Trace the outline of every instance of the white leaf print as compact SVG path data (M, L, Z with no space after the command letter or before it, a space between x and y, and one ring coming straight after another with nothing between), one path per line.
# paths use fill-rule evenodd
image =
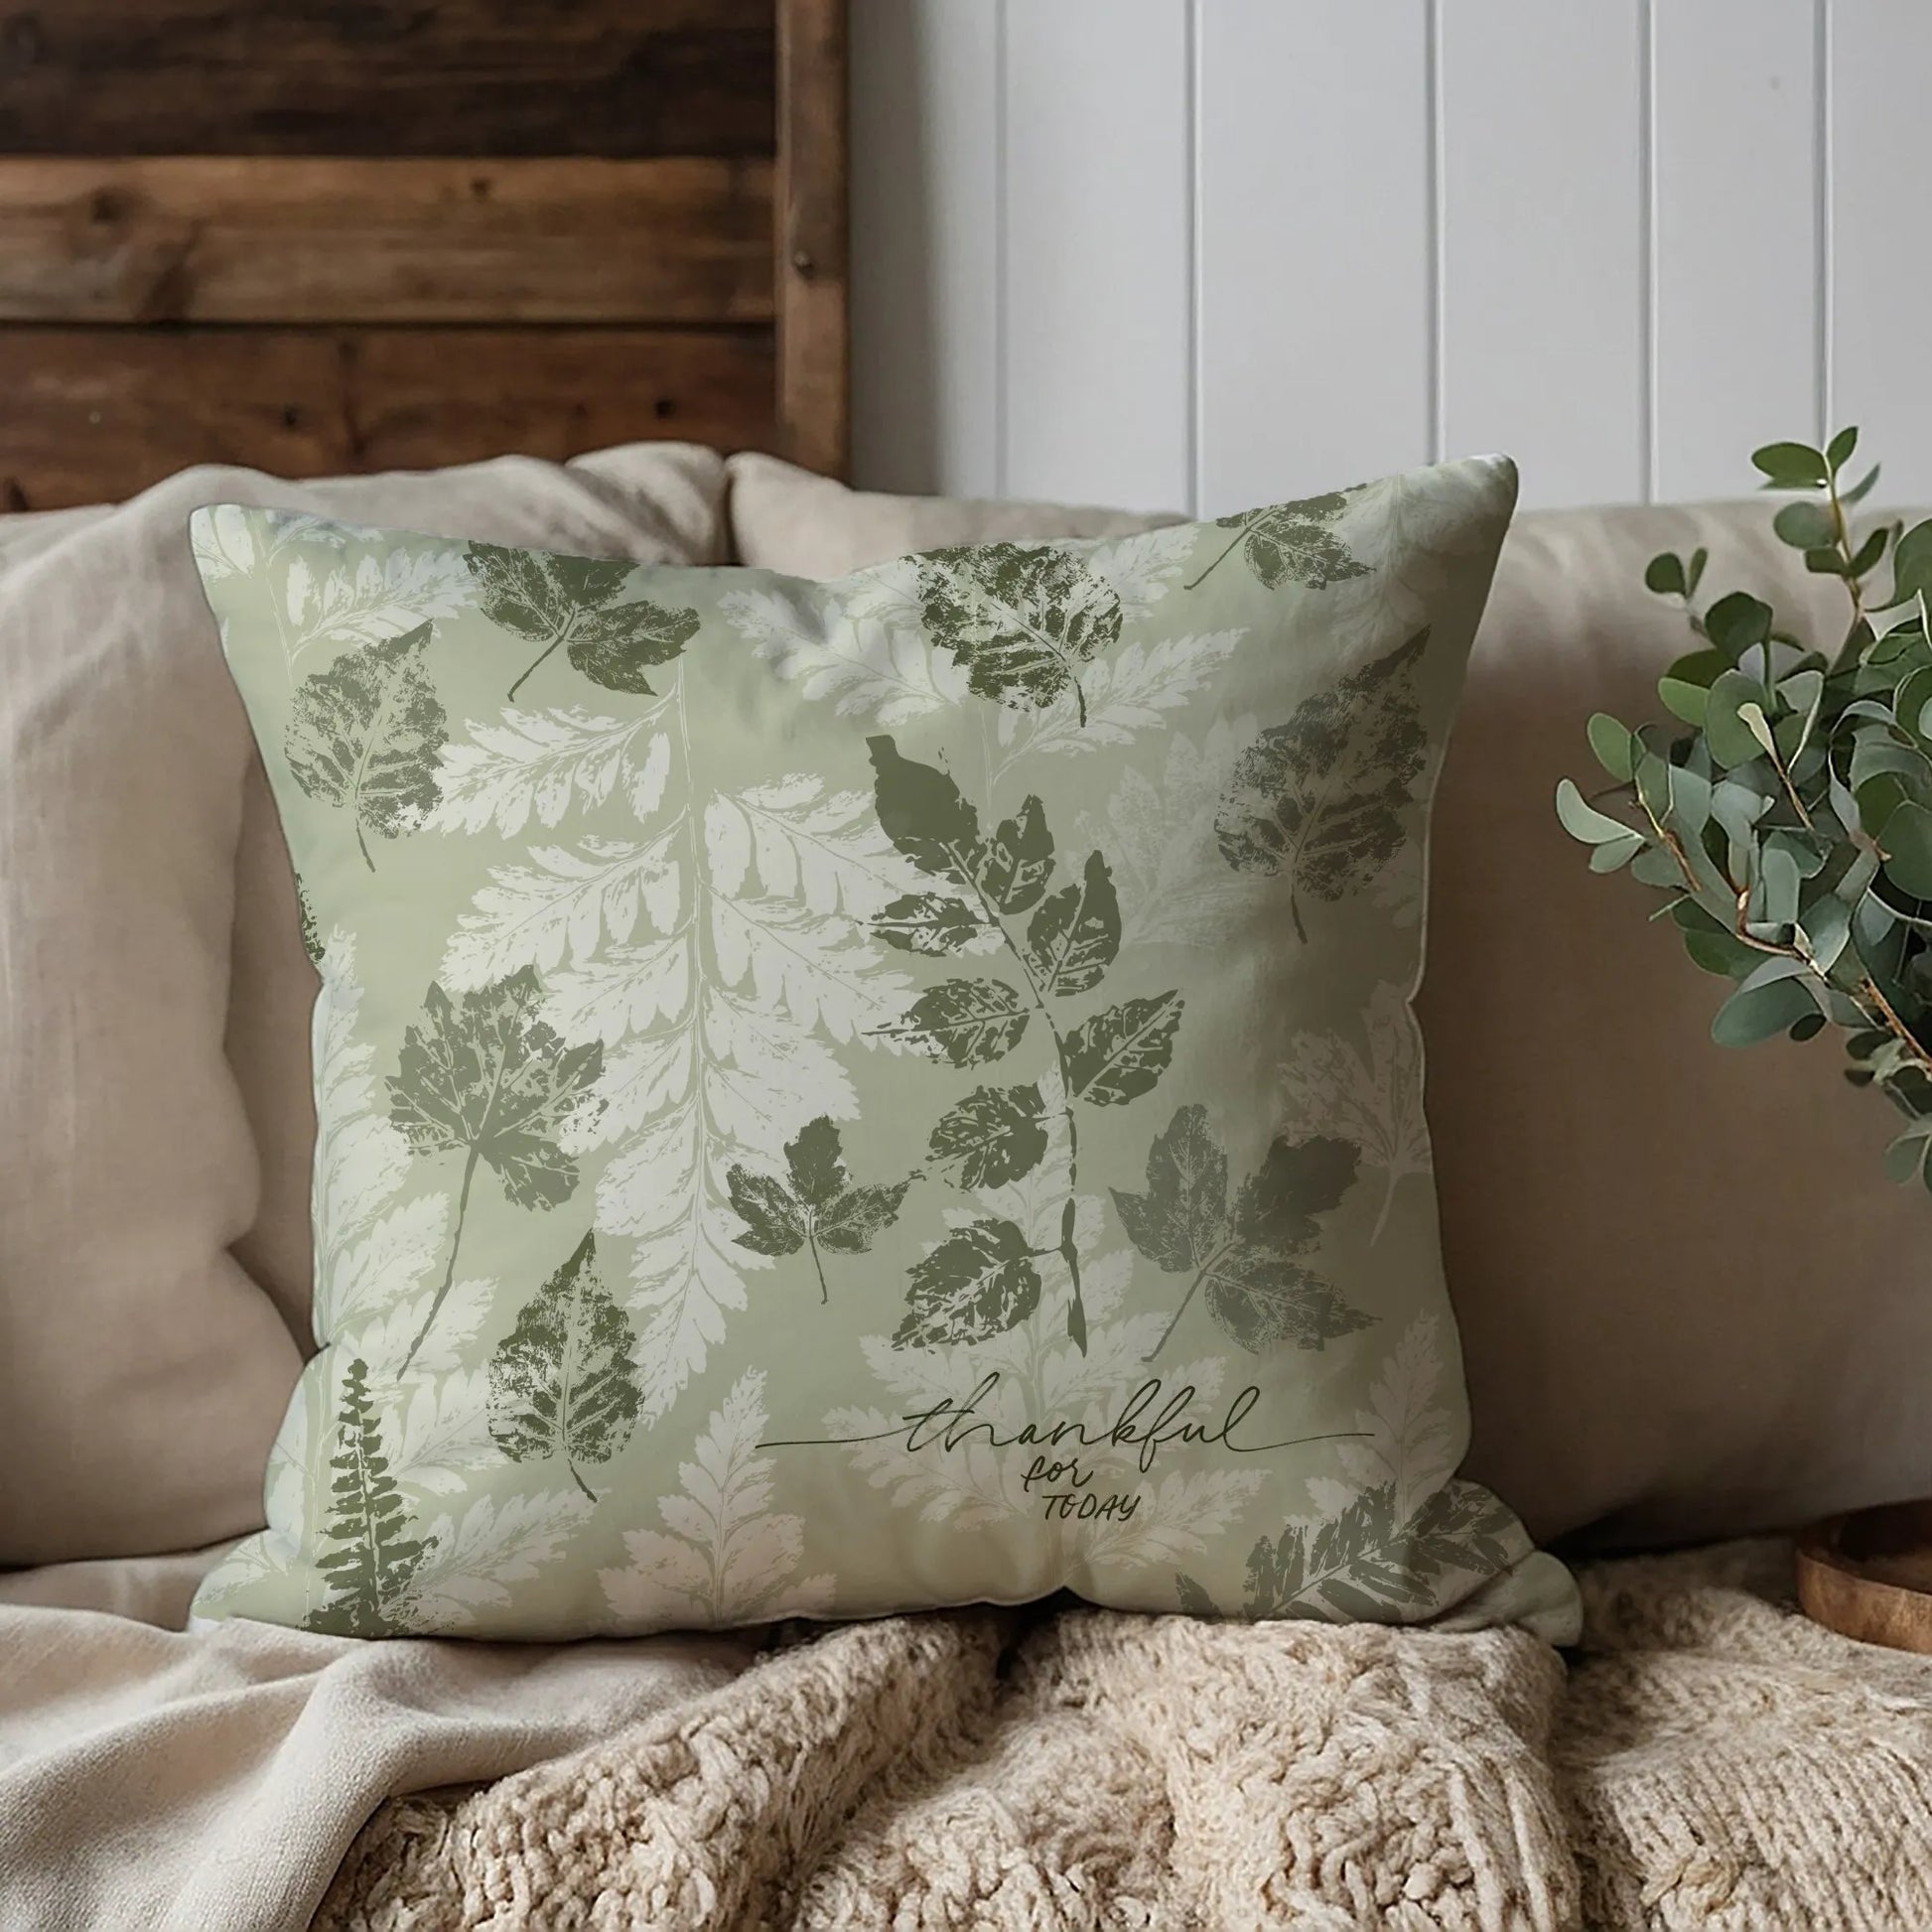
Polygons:
M692 1459L679 1464L682 1493L660 1497L658 1507L666 1532L633 1529L623 1536L631 1567L599 1572L611 1611L630 1622L724 1625L820 1612L830 1609L837 1589L832 1575L796 1576L805 1536L801 1517L770 1510L773 1459L757 1451L768 1421L763 1399L764 1373L755 1368L737 1380L692 1447Z
M450 617L473 600L474 586L462 546L419 549L397 545L332 563L313 548L294 550L283 578L279 612L283 644L291 665L317 644L369 644L400 634L431 619ZM277 526L276 543L279 550L308 537L306 528L285 522Z
M628 1035L645 1033L658 1020L675 1020L685 1013L692 989L694 966L689 935L682 932L638 945L615 947L575 968L558 971L547 981L545 1018L565 1039L575 1042L601 1038L610 1046ZM612 1059L607 1052L606 1093L610 1088Z
M462 1492L477 1469L500 1466L502 1457L490 1436L488 1424L488 1377L486 1367L446 1369L411 1378L407 1390L385 1398L385 1449L397 1481L425 1494ZM411 1369L423 1369L430 1351L427 1345L418 1355Z
M191 519L192 549L199 573L209 582L246 574L253 569L256 559L254 539L247 509L237 504L219 504L200 509Z
M1124 621L1138 621L1150 617L1154 606L1180 581L1199 541L1198 526L1181 523L1091 546L1079 544L1086 567L1111 585L1120 601Z
M525 1495L481 1494L457 1515L440 1514L420 1533L435 1540L402 1593L382 1608L401 1627L446 1631L475 1625L482 1610L499 1609L511 1602L511 1585L530 1582L541 1566L557 1559L590 1512L590 1505L575 1489Z
M314 1327L319 1339L332 1337L407 1293L439 1259L450 1208L447 1192L422 1194L394 1208L390 1204L410 1177L410 1148L381 1103L373 1070L374 1048L358 1042L355 1030L362 1000L353 936L338 928L326 940L320 969L322 982L312 1022L318 1125L312 1183L312 1214L316 1242Z
M537 712L505 709L499 722L469 721L470 744L446 746L437 774L440 798L425 824L446 833L480 833L491 826L506 839L521 834L533 816L543 827L557 827L574 801L590 807L604 804L621 785L638 820L646 820L661 801L670 763L669 738L653 728L666 700L625 722L566 707Z
M954 706L966 695L966 676L952 655L932 649L918 622L915 599L909 613L899 614L902 596L890 577L877 577L871 608L895 613L886 617L861 615L868 608L862 599L841 604L828 594L806 593L797 602L774 592L732 593L720 601L721 616L750 640L783 680L798 682L807 699L831 699L839 716L864 716L890 728Z
M575 850L549 846L528 848L532 865L490 868L491 885L479 891L448 943L441 966L441 981L450 991L475 991L527 965L548 972L568 955L577 966L589 958L605 934L620 942L628 938L642 909L661 932L675 925L681 897L677 867L669 855L673 833L642 843L586 836Z
M1214 947L1258 904L1257 876L1233 872L1219 856L1214 819L1236 761L1259 729L1252 718L1216 722L1198 744L1179 731L1170 734L1158 781L1133 767L1123 771L1102 811L1081 814L1081 838L1108 853L1122 909L1123 946L1166 944Z
M1319 1514L1336 1516L1363 1491L1391 1481L1396 1485L1397 1517L1407 1519L1428 1495L1449 1477L1460 1457L1455 1417L1439 1399L1445 1371L1441 1322L1435 1313L1425 1313L1411 1319L1369 1389L1369 1407L1356 1411L1350 1427L1363 1433L1362 1439L1337 1445L1337 1458L1349 1480L1344 1484L1316 1477L1308 1484Z
M1349 491L1347 504L1332 526L1336 539L1367 568L1365 574L1336 582L1324 594L1323 624L1336 639L1371 652L1403 642L1428 621L1429 610L1446 586L1452 566L1507 511L1507 484L1495 470L1448 466L1388 478Z
M624 1048L605 1087L607 1109L635 1130L607 1165L599 1186L598 1228L633 1239L631 1311L643 1317L637 1355L645 1421L663 1415L724 1333L725 1315L746 1307L744 1275L772 1262L737 1244L745 1225L730 1204L727 1173L735 1162L770 1163L801 1124L819 1115L851 1119L857 1112L855 1091L831 1048L782 1014L765 1013L720 987L705 987L684 1030Z
M1423 1057L1420 1028L1399 987L1384 982L1372 991L1362 1013L1366 1052L1338 1034L1296 1033L1291 1043L1291 1058L1280 1067L1290 1119L1308 1133L1332 1134L1356 1143L1365 1164L1380 1170L1385 1177L1383 1198L1371 1239L1379 1238L1401 1179L1432 1171L1432 1154L1424 1108Z
M486 1279L456 1282L439 1307L434 1327L414 1353L411 1363L413 1373L448 1374L460 1368L462 1352L476 1340L490 1312L496 1282ZM398 1364L409 1355L437 1295L432 1285L343 1327L334 1337L351 1355L375 1365ZM409 1279L417 1280L448 1255L438 1216L438 1231L427 1251L428 1259L417 1264ZM380 1366L371 1369L372 1381L383 1373Z
M707 843L712 852L711 879L718 891L736 897L742 892L748 866L754 861L765 894L784 898L799 897L810 912L823 914L842 909L861 921L869 918L893 897L931 884L892 844L877 817L870 791L828 790L816 774L794 773L775 781L716 797L706 808Z
M1041 710L1003 710L997 730L1005 752L1000 774L1023 758L1045 755L1079 755L1131 743L1140 733L1172 723L1165 715L1181 708L1229 657L1247 631L1238 629L1123 645L1083 668L1080 682L1085 694L1086 720L1083 726L1071 693Z

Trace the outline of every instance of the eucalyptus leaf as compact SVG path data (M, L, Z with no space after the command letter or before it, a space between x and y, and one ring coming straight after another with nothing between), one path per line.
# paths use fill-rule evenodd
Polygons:
M1795 442L1778 442L1763 446L1753 452L1750 461L1766 479L1768 486L1776 488L1824 487L1829 480L1829 468L1823 454L1807 445Z
M1754 1044L1784 1033L1802 1017L1818 1010L1801 980L1784 978L1735 992L1722 1006L1713 1021L1712 1035L1718 1044L1736 1046Z
M1684 596L1689 592L1684 560L1677 553L1665 552L1652 557L1644 571L1644 582L1647 588L1656 594Z
M1587 734L1593 753L1609 776L1618 781L1627 783L1633 775L1634 742L1629 730L1607 714L1599 712L1591 715L1587 727Z
M1884 850L1883 870L1885 877L1916 899L1932 899L1932 810L1907 798L1887 817L1882 834Z
M1911 526L1899 536L1893 550L1894 586L1886 609L1904 604L1932 591L1932 518Z
M1836 524L1829 510L1817 502L1800 500L1782 506L1773 518L1773 530L1783 542L1802 551L1834 544L1836 540Z
M1705 627L1713 646L1734 662L1745 650L1763 643L1769 636L1773 621L1772 608L1755 597L1741 591L1731 593L1716 602L1705 615Z
M1566 778L1559 781L1556 794L1556 810L1564 828L1581 842L1596 845L1620 842L1633 836L1633 828L1624 822L1598 811L1585 800L1573 780Z
M1825 455L1827 464L1834 477L1850 459L1858 446L1859 432L1857 426L1849 426L1837 432L1826 445Z

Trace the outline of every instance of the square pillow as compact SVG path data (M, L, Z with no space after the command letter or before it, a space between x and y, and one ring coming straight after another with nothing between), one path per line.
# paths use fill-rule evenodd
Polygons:
M269 1465L268 1524L210 1575L197 1609L349 1633L557 1638L1036 1597L1061 1587L1126 1609L1527 1624L1561 1640L1575 1631L1574 1587L1490 1493L1454 1477L1468 1423L1439 1248L1415 1021L1429 796L1515 486L1512 466L1487 458L1231 518L1104 540L996 544L909 556L825 584L759 571L637 568L228 508L197 513L193 543L283 817L323 990L315 1015L317 1344ZM266 562L383 570L444 587L441 605L291 665L275 624Z
M190 470L121 505L23 516L0 536L0 1566L191 1549L261 1525L261 1463L299 1372L309 1319L308 1183L314 1137L306 1040L317 977L298 940L290 866L255 747L219 650L182 528L195 506L233 498L655 562L703 563L723 554L723 462L714 452L662 444L603 452L564 466L513 458L437 473L288 483L235 468ZM413 610L441 594L316 550L279 587L279 617L307 655L386 633L398 596Z

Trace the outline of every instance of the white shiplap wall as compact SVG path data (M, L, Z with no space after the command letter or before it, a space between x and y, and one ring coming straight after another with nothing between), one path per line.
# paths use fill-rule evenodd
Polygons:
M1932 494L1932 384L1922 352L1929 289L1918 233L1927 134L1917 77L1932 69L1929 0L853 0L855 439L858 480L874 487L1089 500L1214 514L1455 453L1504 448L1521 462L1528 503L1687 499L1747 489L1756 443L1861 421L1898 498Z

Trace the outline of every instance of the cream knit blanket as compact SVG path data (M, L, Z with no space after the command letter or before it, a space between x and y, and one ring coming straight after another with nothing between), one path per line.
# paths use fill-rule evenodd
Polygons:
M387 1803L360 1835L315 1922L325 1932L452 1932L457 1928L1932 1928L1932 1661L1847 1643L1801 1620L1788 1603L1788 1548L1770 1543L1599 1566L1586 1576L1586 1640L1570 1662L1520 1631L1453 1634L1305 1624L1223 1625L1075 1609L911 1616L797 1636L740 1678L584 1751L473 1792Z

